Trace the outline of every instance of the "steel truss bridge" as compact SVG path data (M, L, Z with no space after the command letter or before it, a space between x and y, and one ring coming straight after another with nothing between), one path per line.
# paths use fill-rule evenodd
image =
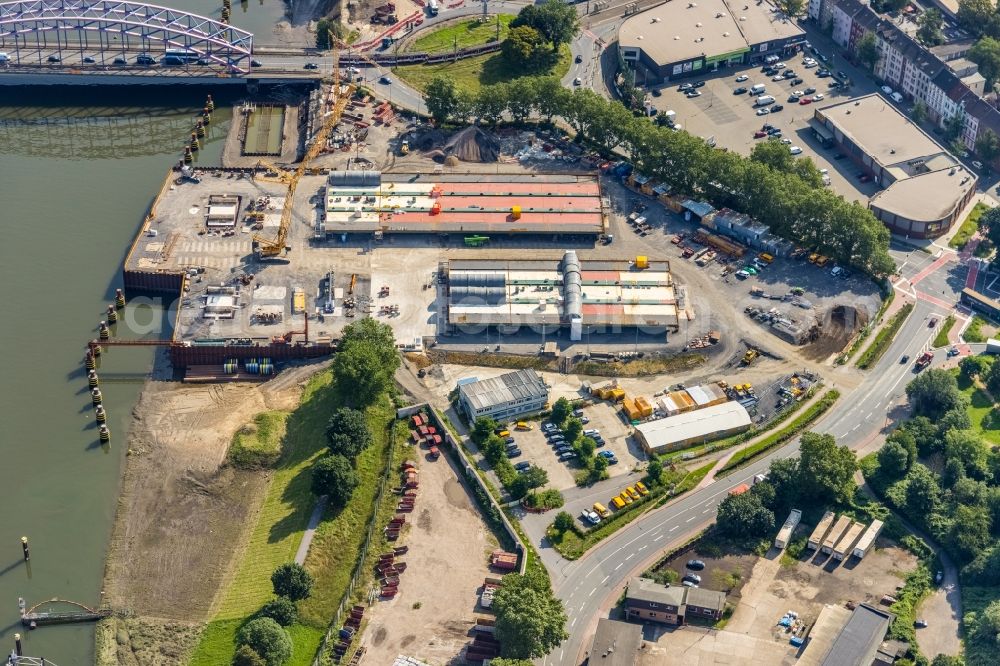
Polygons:
M189 61L175 69L197 69L207 74L240 76L249 72L253 45L252 33L206 17L155 5L111 0L23 0L15 2L0 2L0 52L6 53L6 62L0 62L0 68L13 69L30 66L49 65L60 67L73 66L81 69L112 66L125 72L138 69L147 74L169 68L142 66L135 62L136 54L148 54L159 63L167 49L190 52Z

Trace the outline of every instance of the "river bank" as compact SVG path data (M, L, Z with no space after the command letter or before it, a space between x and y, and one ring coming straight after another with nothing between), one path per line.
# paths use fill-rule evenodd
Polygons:
M213 614L256 519L272 470L242 470L226 463L226 455L234 434L258 413L271 410L293 410L297 406L307 379L327 365L323 362L293 366L266 383L190 384L164 380L165 358L158 358L157 371L143 388L132 418L123 480L103 579L106 602L114 609L131 615L129 620L107 620L98 630L96 663L100 666L140 664L154 666L185 663L197 640L202 624Z

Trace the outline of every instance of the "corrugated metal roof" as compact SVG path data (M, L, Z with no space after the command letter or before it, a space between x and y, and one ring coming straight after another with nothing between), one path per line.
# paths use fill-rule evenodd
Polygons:
M636 428L643 436L649 447L653 449L674 444L695 438L706 436L722 431L751 425L751 419L745 408L737 402L728 402L640 424Z
M459 390L468 403L477 410L488 409L493 406L505 404L522 399L534 399L547 397L548 389L536 371L528 369L523 369L515 372L507 373L498 377L482 380L459 386Z

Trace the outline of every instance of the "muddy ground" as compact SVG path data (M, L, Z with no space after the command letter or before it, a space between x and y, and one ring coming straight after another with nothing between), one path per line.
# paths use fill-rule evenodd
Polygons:
M147 383L134 410L128 445L129 454L105 572L105 596L112 607L148 617L189 622L207 619L220 586L230 573L236 551L253 521L249 519L258 506L266 484L267 473L238 470L223 464L233 433L260 411L295 408L306 379L322 366L314 364L291 368L267 383L189 384L154 379Z

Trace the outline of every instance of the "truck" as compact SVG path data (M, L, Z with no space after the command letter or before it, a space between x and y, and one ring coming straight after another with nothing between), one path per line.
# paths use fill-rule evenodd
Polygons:
M865 528L865 524L860 522L853 522L837 543L832 552L833 559L838 560L843 560L852 553L852 549L858 541Z
M788 544L795 528L800 522L802 514L801 510L796 509L792 509L788 517L779 531L774 543L775 548L784 549Z
M926 367L930 364L933 359L933 353L929 351L926 351L918 357L914 364L915 371L919 371Z
M814 529L807 543L807 549L814 550L818 550L824 538L831 527L836 517L835 512L827 511Z
M517 568L518 558L517 554L506 552L502 550L494 550L491 556L491 565L500 570L510 571Z
M821 547L821 552L825 554L830 554L840 539L849 528L852 522L849 516L841 516L828 533Z
M495 592L502 584L502 580L494 577L485 577L480 598L480 605L485 609L491 608Z
M673 110L668 110L663 113L666 122L670 127L674 126L676 117L676 112Z
M427 3L428 12L431 17L437 16L439 12L438 0L429 0L428 5Z
M751 488L747 483L743 483L733 488L729 491L729 495L733 496L740 495L746 492Z
M873 546L875 540L883 527L883 522L875 519L864 532L854 547L852 555L861 560Z

